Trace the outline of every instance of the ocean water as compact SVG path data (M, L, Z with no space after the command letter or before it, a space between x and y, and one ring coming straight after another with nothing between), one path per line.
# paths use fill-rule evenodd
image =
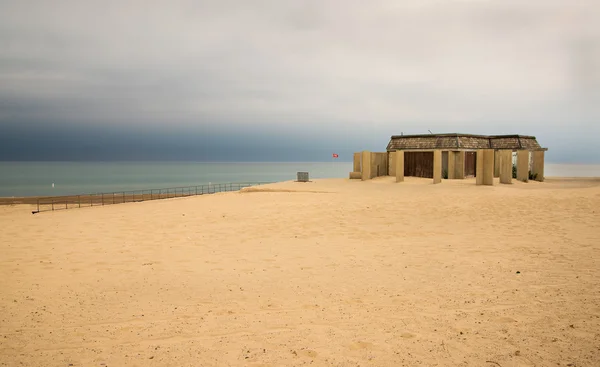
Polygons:
M25 196L46 196L117 192L121 191L202 185L212 183L275 182L296 179L297 172L309 172L310 178L338 178L347 177L352 168L352 162L335 161L322 163L230 163L172 162L0 162L0 197Z
M272 182L296 179L297 171L308 171L311 178L345 178L352 169L352 162L335 161L322 163L210 163L188 162L0 162L0 197L70 195L94 193L104 193L133 190L202 185L210 183ZM600 177L600 165L567 165L546 163L545 170L545 177Z

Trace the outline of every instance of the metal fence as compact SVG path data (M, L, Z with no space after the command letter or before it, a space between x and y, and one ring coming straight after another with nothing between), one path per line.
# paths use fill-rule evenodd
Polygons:
M268 182L254 182L250 183L223 183L191 186L154 189L135 190L104 193L43 197L37 198L37 210L31 212L34 214L45 211L51 211L85 207L110 205L117 204L183 197L218 193L219 192L238 191L246 187L270 183Z

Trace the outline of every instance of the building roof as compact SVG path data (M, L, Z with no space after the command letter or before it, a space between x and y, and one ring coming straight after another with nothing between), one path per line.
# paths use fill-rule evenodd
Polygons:
M404 150L431 150L435 149L452 150L500 149L521 150L519 149L534 150L547 150L547 148L542 148L534 136L518 135L483 135L461 134L454 133L450 134L435 134L413 135L396 135L392 136L387 147L387 151Z

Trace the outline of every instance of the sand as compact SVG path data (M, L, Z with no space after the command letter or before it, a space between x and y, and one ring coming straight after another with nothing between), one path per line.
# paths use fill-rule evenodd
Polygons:
M0 206L0 366L234 366L598 366L600 354L600 180L555 180L476 188L473 180L449 181L433 186L430 180L410 178L401 185L386 177L371 181L321 180L309 183L287 182L231 193L31 214L30 205Z

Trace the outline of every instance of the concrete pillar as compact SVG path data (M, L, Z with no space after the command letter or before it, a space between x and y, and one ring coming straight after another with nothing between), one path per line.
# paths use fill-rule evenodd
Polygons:
M517 150L517 178L519 181L528 182L529 176L529 150Z
M483 150L477 150L476 155L476 185L483 185L483 166L484 162L483 155Z
M532 174L534 175L536 181L544 182L544 169L545 151L534 151L533 154Z
M362 151L361 156L361 177L362 181L371 179L371 152L369 151Z
M449 151L448 154L448 165L447 169L448 175L448 179L455 179L456 177L456 152Z
M354 153L353 158L353 172L361 172L361 153Z
M404 151L396 151L395 154L394 158L395 162L395 168L396 182L403 182L404 180Z
M370 155L371 159L370 176L371 179L377 177L378 177L379 172L378 161L378 154L375 152L371 152Z
M433 157L433 183L436 184L441 183L442 175L442 151L440 150L434 150Z
M457 151L455 155L455 176L453 176L457 179L464 179L465 177L465 151Z
M500 159L501 161L502 152L504 151L498 150L495 151L494 170L494 177L496 178L500 177L501 164Z
M493 149L485 149L483 153L484 160L483 175L484 173L483 180L483 184L491 186L494 185L494 166L495 158Z
M498 160L500 183L505 184L512 184L512 150L500 150L496 152L496 157L499 158Z
M477 151L476 176L476 185L493 185L494 163L494 149L486 149Z
M395 162L396 152L389 152L388 155L388 176L396 176Z

